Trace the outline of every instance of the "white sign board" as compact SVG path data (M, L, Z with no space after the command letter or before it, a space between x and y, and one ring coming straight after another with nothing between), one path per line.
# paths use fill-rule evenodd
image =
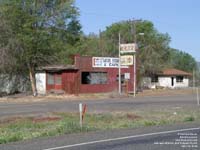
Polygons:
M123 55L125 56L121 56L121 65L126 65L124 66L133 65L133 56L131 55Z
M119 66L119 58L107 57L93 57L92 60L92 67L108 68L118 68ZM122 68L128 68L128 66L122 66Z
M127 80L131 79L130 78L130 73L124 73L124 78Z
M120 44L120 53L129 53L136 52L137 48L137 45L134 43L131 43L127 44Z

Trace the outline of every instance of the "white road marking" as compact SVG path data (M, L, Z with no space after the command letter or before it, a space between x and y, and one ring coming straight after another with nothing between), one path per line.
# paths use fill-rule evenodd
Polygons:
M42 150L57 150L67 148L77 147L80 146L93 144L107 142L122 140L134 138L149 136L164 134L166 134L180 132L195 130L200 130L200 128L187 128L189 129L185 129L173 130L169 131L157 132L144 134L138 135L129 136L116 138L107 139L95 141L88 142L75 144L62 146L58 147L51 148L45 149Z

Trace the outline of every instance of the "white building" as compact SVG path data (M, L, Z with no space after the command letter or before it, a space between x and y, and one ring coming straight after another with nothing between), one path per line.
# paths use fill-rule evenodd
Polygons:
M159 73L146 77L143 78L143 86L150 88L162 87L169 88L184 88L189 86L189 79L192 75L190 73L182 71L183 70L171 69L166 69Z

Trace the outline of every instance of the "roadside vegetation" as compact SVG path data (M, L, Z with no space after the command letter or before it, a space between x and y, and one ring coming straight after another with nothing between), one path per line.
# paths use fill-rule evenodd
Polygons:
M0 121L0 144L31 139L39 137L46 137L67 134L84 132L106 130L114 129L135 128L140 128L150 126L157 126L173 124L177 123L196 122L200 121L200 109L192 110L187 110L179 109L177 110L168 110L142 111L129 112L123 113L125 112L120 112L100 114L86 114L82 128L80 128L79 123L79 114L73 113L55 113L44 116L30 117L20 117L5 119Z

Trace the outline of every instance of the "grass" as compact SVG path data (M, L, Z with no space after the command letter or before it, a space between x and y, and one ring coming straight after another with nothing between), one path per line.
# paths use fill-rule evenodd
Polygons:
M84 123L83 128L80 128L79 123L79 114L65 113L55 113L48 117L41 117L39 118L29 117L10 119L9 121L5 121L0 123L0 144L18 141L36 138L39 137L45 137L66 134L82 132L94 131L99 130L120 129L125 128L136 128L150 126L170 124L188 122L196 121L200 121L200 110L182 110L177 111L176 113L170 110L141 111L133 112L126 113L120 112L101 114L86 114L84 119Z

